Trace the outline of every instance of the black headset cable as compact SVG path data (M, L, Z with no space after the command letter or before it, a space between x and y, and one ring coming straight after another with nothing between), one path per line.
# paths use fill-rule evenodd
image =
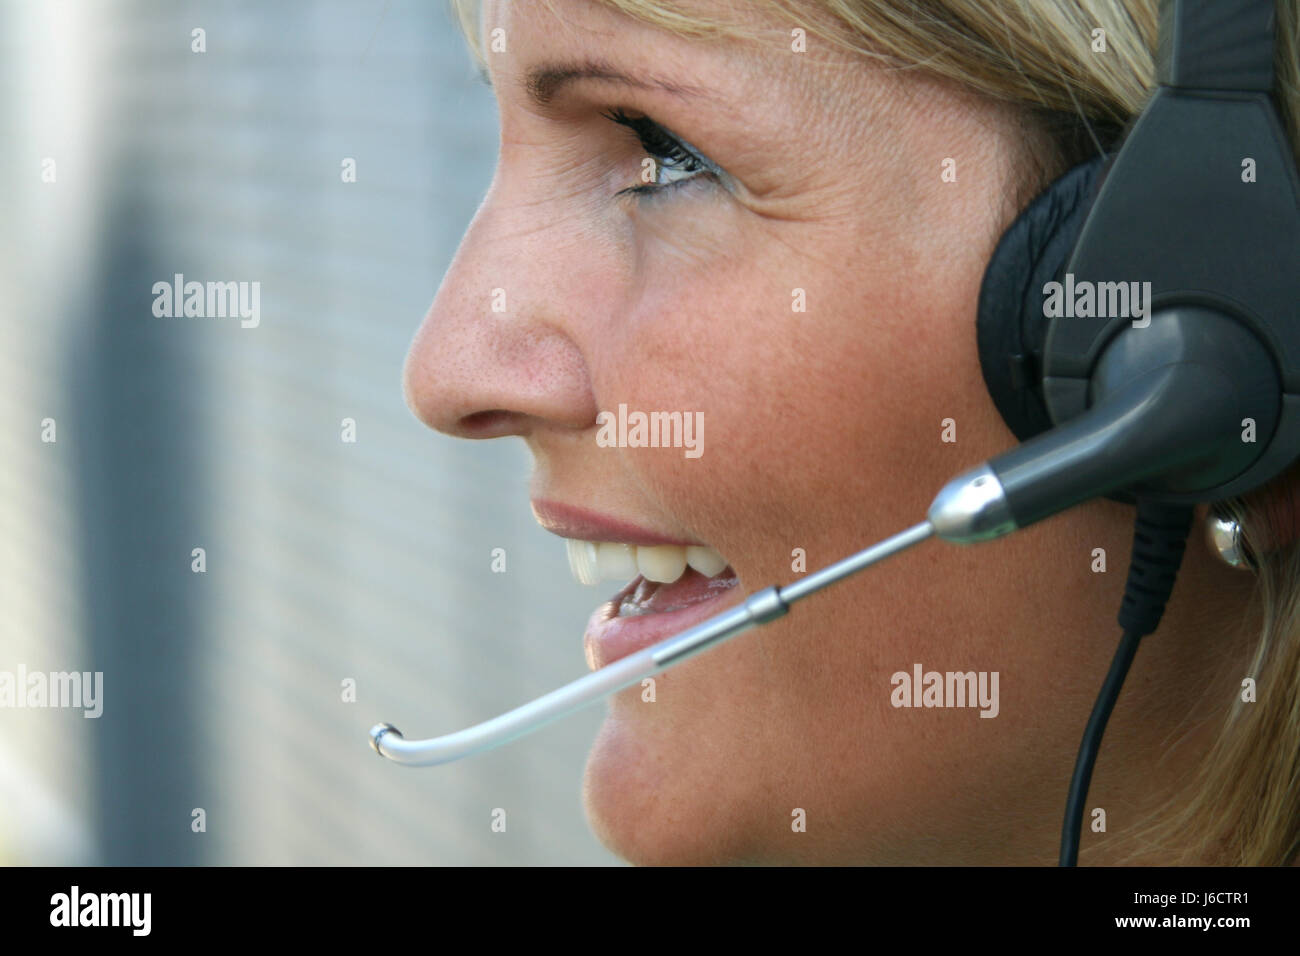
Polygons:
M1094 766L1108 719L1118 698L1142 637L1156 630L1178 573L1192 521L1193 509L1188 505L1174 505L1139 499L1129 573L1118 618L1123 634L1084 731L1069 789L1060 846L1059 866L1076 866L1085 803Z

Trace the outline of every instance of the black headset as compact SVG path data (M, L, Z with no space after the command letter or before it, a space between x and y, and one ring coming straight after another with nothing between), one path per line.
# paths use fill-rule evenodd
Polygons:
M1061 865L1076 863L1083 805L1102 733L1141 637L1156 629L1176 576L1191 523L1192 505L1246 494L1275 478L1300 456L1300 174L1274 96L1275 0L1161 0L1157 62L1158 87L1113 154L1103 154L1071 169L1043 190L1003 234L985 273L979 297L977 339L984 380L1001 416L1022 444L950 482L928 515L940 536L960 543L990 539L1102 494L1138 505L1133 557L1119 622L1124 635L1085 731L1069 793L1061 844Z

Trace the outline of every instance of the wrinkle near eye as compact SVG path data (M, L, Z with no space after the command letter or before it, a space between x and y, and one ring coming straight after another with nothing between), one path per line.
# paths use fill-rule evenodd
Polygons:
M673 269L696 269L704 266L715 267L737 259L737 236L744 227L743 210L731 201L727 193L694 180L672 189L672 193L689 192L696 194L679 205L675 200L667 200L661 207L653 195L646 201L634 204L628 214L628 241L632 244L635 272L646 277Z

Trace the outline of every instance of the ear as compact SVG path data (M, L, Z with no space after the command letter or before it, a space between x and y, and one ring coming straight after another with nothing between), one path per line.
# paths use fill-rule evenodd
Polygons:
M1024 441L1052 426L1041 391L1041 361L1048 323L1044 313L1044 285L1060 279L1102 182L1109 157L1099 156L1067 171L1036 197L1003 234L985 271L980 293L977 320L977 342L984 380L999 412L1018 440Z

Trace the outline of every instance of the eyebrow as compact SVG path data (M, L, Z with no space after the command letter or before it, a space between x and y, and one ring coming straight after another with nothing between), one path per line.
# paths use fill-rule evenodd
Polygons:
M637 75L621 72L605 61L591 60L572 64L545 64L529 69L523 80L523 86L530 99L540 107L548 106L562 89L571 83L586 80L596 80L616 83L640 89L656 90L680 97L701 97L709 95L707 90L678 83L651 75Z

